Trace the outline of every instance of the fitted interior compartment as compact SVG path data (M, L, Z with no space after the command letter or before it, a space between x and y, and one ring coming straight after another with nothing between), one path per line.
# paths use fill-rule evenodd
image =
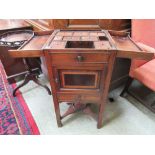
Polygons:
M94 42L92 41L67 41L65 48L94 48Z
M108 41L108 38L105 36L100 36L98 37L100 41Z

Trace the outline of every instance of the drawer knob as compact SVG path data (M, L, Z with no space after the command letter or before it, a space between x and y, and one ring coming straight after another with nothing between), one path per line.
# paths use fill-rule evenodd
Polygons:
M80 63L81 62L84 60L84 57L79 55L78 54L77 59Z
M58 83L59 82L58 78L55 78L55 82Z

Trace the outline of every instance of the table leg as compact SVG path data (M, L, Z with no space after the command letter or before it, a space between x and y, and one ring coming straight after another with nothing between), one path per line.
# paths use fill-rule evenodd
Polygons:
M27 70L28 70L28 72L25 76L24 82L14 89L13 94L14 98L16 95L16 91L20 88L27 84L28 82L32 80L33 81L37 84L41 86L46 89L49 95L51 95L51 92L49 88L45 85L41 84L39 80L37 78L38 75L34 73L33 72L31 69L30 65L29 60L28 58L24 58L23 61Z

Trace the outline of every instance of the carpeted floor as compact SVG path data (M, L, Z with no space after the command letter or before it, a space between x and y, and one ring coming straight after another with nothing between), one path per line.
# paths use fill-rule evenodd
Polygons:
M7 80L5 72L2 64L0 60L0 135L17 135L22 134L26 135L39 134L39 131L26 103L22 96L20 92L19 93L17 97L13 97L12 92L15 87L15 85L9 85L8 81Z
M118 89L110 93L111 96L115 98L115 102L109 103L107 104L104 115L104 126L100 129L96 129L96 122L90 117L84 114L79 113L69 116L65 119L63 121L64 126L62 128L58 128L56 122L54 110L53 105L52 96L49 96L45 90L32 82L20 89L23 93L23 97L24 97L33 116L39 128L41 134L70 134L116 134L120 135L129 134L155 134L155 114L150 111L148 113L146 108L140 104L140 107L135 99L132 104L126 99L118 96L122 88L118 88ZM67 104L62 104L61 111L63 111L67 108ZM47 81L42 76L40 79L43 83L47 84Z

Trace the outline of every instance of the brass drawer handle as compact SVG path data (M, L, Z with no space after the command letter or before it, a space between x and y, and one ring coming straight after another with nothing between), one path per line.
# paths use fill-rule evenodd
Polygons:
M84 57L79 55L77 57L77 61L80 62L82 62L84 59Z

